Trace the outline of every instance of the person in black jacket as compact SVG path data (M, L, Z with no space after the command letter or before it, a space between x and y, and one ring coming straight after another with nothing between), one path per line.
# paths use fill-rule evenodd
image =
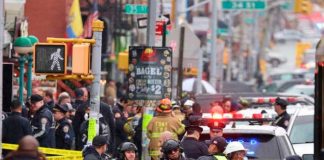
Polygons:
M180 147L180 142L176 140L170 139L169 139L162 144L161 151L163 154L162 158L159 160L186 160L186 159L182 154L183 150L181 146Z
M82 155L83 153L84 160L104 160L106 155L105 154L105 153L107 149L107 145L106 141L107 141L105 137L103 136L97 135L99 136L95 136L93 140L92 145L84 149Z
M198 158L200 159L197 160L227 160L227 159L224 153L222 152L224 152L227 145L226 139L222 137L213 137L209 143L209 145L208 149L209 155L207 156L203 156Z
M277 97L275 101L274 107L275 111L278 115L277 117L276 115L274 122L273 120L272 125L281 127L285 129L287 129L288 125L289 125L290 115L286 112L286 108L288 104L289 103L285 100L278 97Z
M56 104L53 109L54 116L56 123L57 121L55 134L56 142L56 148L63 149L72 149L73 144L74 140L74 132L72 126L69 122L65 115L68 110L67 106L65 105L60 105Z
M200 157L201 156L208 155L208 149L206 145L202 142L199 142L200 135L203 130L202 128L197 125L190 125L186 127L187 134L183 141L181 143L182 148L183 146L184 152L187 158L191 158L196 159Z
M126 122L127 122L128 114L125 110L128 104L128 100L124 97L122 98L121 98L119 102L113 109L113 111L115 119L116 126L115 131L116 131L115 138L115 145L118 146L122 144L124 142L128 141L127 136L127 134L125 133L123 128Z
M27 135L31 135L32 133L31 126L28 119L21 116L22 108L22 104L17 100L13 100L10 107L11 111L8 116L10 116L3 121L3 133L2 142L5 143L18 144L19 140L23 137Z
M54 148L55 146L55 125L54 118L51 111L44 104L43 97L37 94L33 94L30 99L31 103L31 109L30 111L35 114L31 117L31 122L33 135L39 142L41 147L50 147Z

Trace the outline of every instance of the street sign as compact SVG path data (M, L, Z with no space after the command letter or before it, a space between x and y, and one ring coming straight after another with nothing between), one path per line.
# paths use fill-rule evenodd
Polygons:
M228 29L229 28L218 28L217 30L217 34L223 36L227 36L229 32Z
M172 54L172 49L169 47L159 47L131 46L129 49L129 54L128 79L128 98L131 100L160 100L164 98L171 98L171 86Z
M60 43L39 43L35 45L34 52L34 70L35 74L42 74L53 75L64 74L66 73L67 55L67 48L66 44Z
M194 67L198 68L198 61L199 55L199 51L201 43L200 40L190 28L187 24L184 24L185 29L184 40L184 46L183 51L184 55L183 56L183 60L184 68L189 67ZM174 29L173 29L170 33L166 38L167 43L165 43L173 49L173 60L172 66L177 68L178 66L178 61L180 45L180 38L181 28L179 27Z
M128 14L146 14L148 13L148 9L147 5L139 5L135 4L137 5L133 4L126 4L125 7L125 13Z
M165 22L163 21L156 21L155 31L155 35L160 36L164 35L163 34L163 26Z
M222 3L222 9L225 10L250 10L248 11L255 10L265 10L267 5L267 2L264 0L223 0Z

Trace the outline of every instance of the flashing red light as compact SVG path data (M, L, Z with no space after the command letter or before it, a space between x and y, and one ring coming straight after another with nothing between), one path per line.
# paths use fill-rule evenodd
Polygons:
M296 98L294 97L288 97L287 100L289 102L295 102L296 100Z
M261 119L262 118L262 114L256 113L252 115L252 118L255 119Z
M265 102L264 98L259 98L257 101L257 103L264 103Z
M233 117L238 119L243 118L243 114L237 113L233 115Z
M269 99L270 103L275 103L276 99L276 98L273 97Z

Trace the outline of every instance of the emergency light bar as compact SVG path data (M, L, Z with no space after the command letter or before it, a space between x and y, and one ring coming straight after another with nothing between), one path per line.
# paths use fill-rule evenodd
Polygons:
M222 114L216 113L212 114L208 113L204 113L202 116L202 120L201 120L203 124L207 124L214 121L218 121L220 122L227 123L236 121L240 121L257 122L267 122L272 121L275 119L270 116L272 115L266 114L256 113L249 115L244 115L240 113L226 113Z
M251 103L255 103L259 104L266 103L271 103L271 104L275 103L275 101L277 97L243 97L245 98L240 98L242 102L243 101L247 101ZM306 100L302 97L280 97L280 98L285 100L289 103L303 102Z

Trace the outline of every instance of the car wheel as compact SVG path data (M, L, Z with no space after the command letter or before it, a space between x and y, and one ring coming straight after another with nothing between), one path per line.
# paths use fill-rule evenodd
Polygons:
M280 65L280 61L277 59L272 59L271 62L272 67L274 67L274 68L279 66Z

